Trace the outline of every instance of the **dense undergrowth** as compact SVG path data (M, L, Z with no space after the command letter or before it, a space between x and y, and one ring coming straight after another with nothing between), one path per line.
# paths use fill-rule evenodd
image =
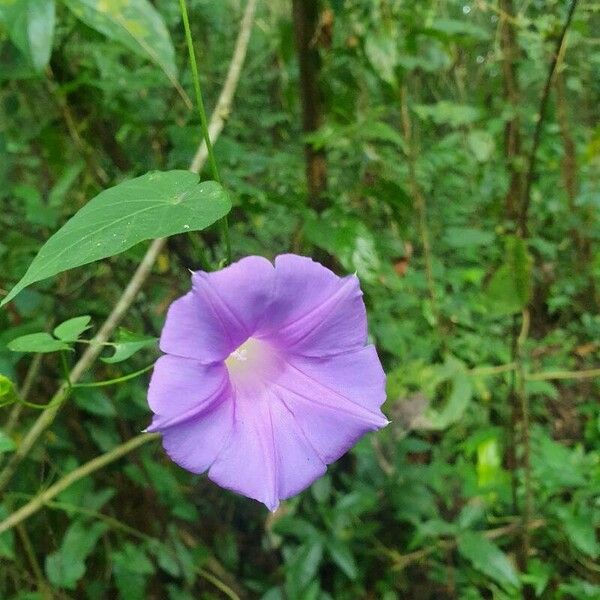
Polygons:
M600 152L600 15L595 2L579 2L565 33L571 5L556 1L355 0L322 2L309 49L320 57L312 70L322 101L313 107L317 130L302 132L300 85L290 2L260 2L233 107L215 149L223 181L233 201L229 225L233 257L256 254L270 258L289 251L313 256L340 274L356 272L364 291L372 337L388 375L387 429L367 437L308 490L270 515L262 505L226 492L170 463L157 442L149 443L73 484L0 537L0 599L58 598L186 599L228 597L278 599L600 598L600 407L599 400ZM123 30L124 24L140 36L152 22L147 1L57 0L50 60L45 65L41 33L32 47L4 1L0 3L0 286L7 293L24 272L44 241L89 199L111 185L153 169L186 169L200 141L179 5L166 0L152 2L166 27L144 44ZM38 405L48 403L63 377L60 353L35 355L10 352L5 345L21 335L49 330L73 316L91 315L92 336L107 317L145 252L143 243L116 257L67 272L26 289L0 311L0 371ZM148 423L147 374L111 386L77 388L0 494L0 521L80 465L136 436ZM122 323L135 336L158 337L168 304L188 288L188 271L218 264L227 254L217 226L203 232L171 236ZM214 106L227 71L244 5L236 0L189 2L192 31L208 106ZM15 401L4 378L0 414L0 470L19 447L41 410ZM96 362L83 381L112 379L144 368L159 356L155 343L118 363ZM306 180L303 139L311 145L307 160L319 162L321 180ZM86 346L82 344L66 357L71 368Z

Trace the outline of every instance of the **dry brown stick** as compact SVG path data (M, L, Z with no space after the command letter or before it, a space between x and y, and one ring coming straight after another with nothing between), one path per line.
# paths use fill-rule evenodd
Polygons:
M157 239L152 242L145 255L112 311L75 366L70 375L71 384L76 382L95 360L103 348L102 344L107 341L111 334L128 310L151 271L153 266L165 243L166 239ZM41 436L54 420L69 392L67 384L61 385L49 403L49 407L43 411L0 473L0 492L5 488L18 466ZM246 8L225 82L217 108L230 108L246 54L256 4L256 0L249 0ZM221 131L223 126L223 116L215 111L211 117L209 130ZM200 158L194 157L190 165L191 172L199 172L206 157L200 153ZM216 124L221 122L220 129Z
M392 551L387 551L394 564L392 568L396 570L401 570L414 563L426 558L437 550L442 549L452 549L458 545L458 539L442 540L432 545L417 551L406 554L402 554ZM503 536L519 532L522 528L522 524L520 521L515 523L494 529L489 530L482 533L484 537L490 540L496 539ZM529 523L528 528L531 531L539 528L546 524L544 519L538 519Z

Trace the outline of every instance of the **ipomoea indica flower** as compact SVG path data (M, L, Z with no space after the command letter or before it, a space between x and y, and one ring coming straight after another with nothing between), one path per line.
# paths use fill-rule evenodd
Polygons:
M280 500L297 494L326 472L326 466L348 451L363 434L388 424L380 409L385 397L385 377L374 346L367 344L366 312L357 276L341 278L328 269L306 257L289 254L278 256L273 264L263 257L249 256L217 272L197 272L192 274L193 289L170 306L160 341L160 348L165 354L156 362L148 393L149 406L155 414L148 431L162 432L164 449L176 463L195 474L207 471L210 479L221 486L262 502L271 510L276 509Z

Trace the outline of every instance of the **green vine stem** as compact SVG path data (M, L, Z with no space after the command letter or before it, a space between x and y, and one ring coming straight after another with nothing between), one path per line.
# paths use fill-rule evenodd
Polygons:
M185 0L180 0L180 6L192 73L197 106L200 120L202 134L207 148L208 158L214 180L221 184L222 182L216 161L210 135L202 93L197 63L194 49L187 8ZM227 263L231 262L232 258L230 237L227 216L220 220L224 240L226 245L227 259Z
M77 481L87 476L101 468L117 460L128 453L145 444L160 439L160 434L143 433L114 448L110 451L86 463L67 474L58 481L36 496L22 507L12 513L0 523L0 534L14 527L42 508L46 503L54 498L64 490Z
M154 363L139 370L129 374L119 377L113 379L100 381L96 382L82 383L73 384L73 388L85 388L100 387L112 385L120 383L137 377L149 371L154 367Z
M160 540L128 525L113 517L97 511L73 504L63 502L49 501L44 504L45 508L64 511L70 514L75 513L87 516L101 521L107 524L112 529L117 530L151 544L159 544ZM228 597L232 600L240 600L239 595L230 587L224 582L210 572L194 564L193 568L199 575L211 583ZM32 495L15 492L10 493L11 498L23 498L29 500L34 498ZM216 559L212 558L210 562L216 563ZM15 527L19 528L23 525L20 524Z
M86 372L102 350L104 344L128 310L151 271L154 264L165 245L165 239L161 238L153 241L109 315L71 372L71 382L75 382ZM212 114L210 128L213 132L214 140L220 134L224 126L225 118L230 109L246 55L254 18L257 0L248 0L225 81L215 109ZM0 473L0 496L11 479L19 465L26 457L45 431L53 422L65 399L65 385L61 385L48 405L22 439L17 449L10 457ZM189 166L190 172L199 173L206 159L203 148L207 146L204 141L199 147Z

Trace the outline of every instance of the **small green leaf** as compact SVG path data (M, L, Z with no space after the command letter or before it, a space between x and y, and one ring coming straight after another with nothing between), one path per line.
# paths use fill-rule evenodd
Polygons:
M13 530L9 530L0 534L0 558L4 558L10 560L15 560L15 553L14 534ZM8 516L8 512L3 505L0 505L0 521L4 520Z
M355 271L360 279L369 282L375 282L381 269L381 262L376 245L375 235L358 219L351 219L328 213L318 219L308 214L305 220L303 230L307 238L317 246L336 256L347 271Z
M7 346L9 350L16 352L24 352L47 353L70 349L70 346L64 342L53 338L49 333L41 332L21 336L9 342Z
M462 362L452 357L448 357L445 364L439 368L438 380L435 385L445 382L450 383L450 389L444 403L438 408L432 407L427 410L423 420L427 428L439 430L444 429L461 418L468 406L473 396L473 386L471 377L468 375Z
M301 518L288 515L285 515L274 523L273 531L279 535L294 536L301 540L320 539L320 534L317 528L310 522Z
M493 137L487 130L472 130L467 137L467 142L471 151L478 162L483 163L490 159L495 149L495 142Z
M477 465L476 465L478 481L478 485L482 488L496 484L501 481L500 471L501 469L501 454L497 438L489 438L481 442L477 447Z
M467 531L458 536L458 549L461 555L472 564L474 568L478 570L504 587L513 588L520 588L521 584L514 566L503 552L492 542L479 533Z
M577 549L595 560L600 554L600 543L597 538L596 529L592 514L576 515L569 509L565 507L559 507L557 511L562 523L564 530L570 541Z
M116 410L111 401L99 388L76 388L73 393L73 397L75 404L88 413L104 417L112 417L116 416Z
M152 552L155 556L159 567L168 574L173 577L179 577L181 573L181 568L174 550L166 544L159 543L150 548Z
M165 172L152 172L124 182L102 192L83 207L56 233L43 246L23 277L2 301L0 306L4 305L28 285L70 269L121 253L142 241L165 237L185 232L204 229L228 213L231 206L227 193L218 183L210 181L200 183L197 175L187 171L174 170Z
M547 587L554 573L554 568L553 564L544 561L537 558L533 558L528 561L527 568L527 573L521 575L523 583L529 584L534 588L536 597L539 598Z
M154 572L154 565L150 561L142 548L139 548L130 543L125 543L123 550L112 553L113 570L116 586L119 592L120 598L124 600L144 600L146 597L146 588L149 578Z
M120 329L117 341L114 343L115 351L113 355L108 357L102 357L101 360L106 363L117 363L126 360L141 349L155 346L157 342L157 338L145 336L140 336L123 329Z
M307 588L313 581L321 563L323 554L323 545L321 541L315 540L301 545L286 561L286 585L289 597L294 598L308 598Z
M494 234L490 232L478 229L466 227L448 227L445 232L445 240L448 245L453 248L466 248L484 246L490 245L494 240Z
M15 442L8 435L1 431L0 432L0 454L13 451L16 447Z
M471 37L477 40L482 41L489 39L489 34L485 29L465 20L461 20L445 18L436 18L430 26L432 31L442 33L449 37L458 39L464 42L465 38Z
M85 315L86 316L75 317L62 323L55 328L53 332L54 336L65 342L72 342L77 340L84 331L90 328L89 324L91 320L91 316Z
M99 538L107 530L107 524L100 522L89 523L79 520L72 523L67 530L63 539L60 550L47 556L45 566L46 573L50 582L59 587L70 589L75 589L77 583L85 574L86 569L85 561L94 549Z
M107 37L120 43L135 53L149 59L161 68L172 81L177 73L174 48L167 28L160 14L148 0L113 0L109 1L93 0L63 0L75 16L89 26Z
M21 0L16 2L8 0L0 0L0 20L4 21L11 40L37 72L41 72L47 66L51 53L54 33L55 17L55 0Z
M395 68L398 63L398 56L397 41L394 36L389 33L380 31L376 33L372 33L367 36L364 49L367 58L375 71L382 80L393 86L398 82L395 73Z
M358 568L355 560L348 546L343 543L335 537L327 540L327 549L334 563L352 580L356 579L358 575Z
M532 268L533 262L524 240L516 236L508 236L505 240L505 255L504 262L493 275L486 291L489 309L492 314L500 316L519 312L528 304L532 291Z
M477 107L459 104L449 101L443 100L434 104L428 105L415 105L413 108L416 114L423 120L431 119L435 123L441 125L448 125L452 127L458 127L470 124L478 120L482 117L482 111Z
M10 379L3 375L0 375L0 407L15 402L17 399L17 393L14 384ZM0 441L2 436L2 432L0 432ZM0 442L0 452L2 452L1 447L1 441Z

